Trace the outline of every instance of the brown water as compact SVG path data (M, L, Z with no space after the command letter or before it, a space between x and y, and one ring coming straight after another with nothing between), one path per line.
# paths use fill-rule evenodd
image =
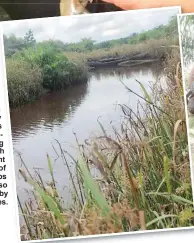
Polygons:
M39 170L44 180L50 179L46 155L47 152L53 161L54 172L58 187L63 196L67 201L67 193L69 186L69 175L62 161L57 155L58 152L55 139L59 141L64 149L68 151L74 156L76 156L75 141L75 137L73 133L76 133L79 141L82 142L90 136L100 132L100 128L97 120L100 116L100 121L108 132L111 132L111 125L118 126L122 117L121 109L115 104L125 104L129 105L135 110L138 98L133 94L128 92L119 80L121 80L134 91L142 95L141 90L135 79L141 82L148 89L151 82L162 76L162 71L160 67L156 65L151 64L143 67L118 69L105 69L92 72L88 83L72 87L67 90L45 95L34 103L25 105L11 111L12 134L14 151L16 175L17 175L17 192L22 199L26 199L26 193L24 189L31 189L20 177L17 171L21 165L19 157L17 153L21 153L22 158L30 171L33 173L34 168ZM56 148L57 152L53 149L53 145Z

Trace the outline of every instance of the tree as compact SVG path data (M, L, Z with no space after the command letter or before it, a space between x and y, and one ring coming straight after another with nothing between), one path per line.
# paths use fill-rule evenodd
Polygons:
M28 45L30 45L30 46L35 44L36 42L36 41L34 37L33 31L31 29L25 34L24 38L24 42Z
M168 35L170 35L174 34L178 35L178 27L177 18L178 17L175 16L171 17L171 18L166 29Z
M26 47L26 43L25 45L24 40L25 39L17 37L13 34L9 35L11 36L5 36L7 35L2 36L4 37L4 42L5 54L6 56L10 56L14 54L16 52L20 50L21 50Z
M87 50L92 51L94 46L95 41L90 38L83 38L80 44L84 46L82 47Z
M99 43L98 43L95 45L97 49L101 49L102 47L102 49L109 48L111 47L111 43L108 41L104 41Z
M146 40L147 38L146 32L142 32L139 36L139 41L141 42Z

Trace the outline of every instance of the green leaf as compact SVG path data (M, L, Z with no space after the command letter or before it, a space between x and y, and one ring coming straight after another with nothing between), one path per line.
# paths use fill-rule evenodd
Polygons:
M184 204L186 203L192 205L193 205L193 201L191 201L182 197L174 195L175 194L168 195L170 194L164 193L150 192L151 193L147 193L147 195L151 195L160 196L165 198L171 201L171 202L174 201L178 203Z
M63 217L62 217L59 209L56 202L42 189L39 185L32 180L28 178L27 181L28 183L32 185L37 192L38 192L42 199L43 199L44 203L46 203L50 211L53 212L56 217L60 222L60 223L64 225L65 223L65 221Z
M53 169L51 160L48 154L47 153L47 158L49 169L51 175L53 175Z
M142 83L137 80L136 81L138 84L139 82L139 86L140 85L142 90L144 94L146 99L147 99L148 102L152 103L152 100L150 96L145 88Z
M85 160L80 156L78 160L79 167L81 171L84 182L86 188L84 189L89 190L90 190L97 205L102 211L102 212L105 216L110 212L110 208L108 204L100 190L98 186L95 182L90 173L87 167Z
M157 194L165 181L165 177L164 177L161 182L156 191Z
M162 221L160 220L168 218L179 217L176 215L170 214L168 215L164 215L160 216L155 219L151 221L146 224L146 227L148 227L158 222L158 221Z

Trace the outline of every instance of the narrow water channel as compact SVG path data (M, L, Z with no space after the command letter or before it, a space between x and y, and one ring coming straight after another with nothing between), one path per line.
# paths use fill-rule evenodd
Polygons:
M13 109L11 112L12 134L17 182L17 192L23 201L26 197L25 189L31 189L21 178L18 171L21 165L20 159L17 153L20 153L24 162L32 174L34 169L38 169L44 179L49 180L50 178L46 154L49 154L53 162L54 172L58 187L62 194L68 196L64 191L64 187L68 191L69 180L69 176L67 169L57 155L53 147L56 143L55 139L59 141L64 149L68 151L74 156L76 156L75 139L74 132L81 143L90 136L100 132L100 128L97 120L98 118L108 132L112 132L110 122L115 126L119 125L122 118L122 112L116 104L125 104L129 105L135 110L138 98L133 94L128 92L120 81L124 83L134 91L142 95L140 87L135 80L139 81L149 90L150 82L154 81L162 76L162 68L156 64L149 64L149 65L130 68L108 69L101 69L91 72L90 78L87 84L83 84L72 87L66 90L45 95L33 103L25 105L19 108Z

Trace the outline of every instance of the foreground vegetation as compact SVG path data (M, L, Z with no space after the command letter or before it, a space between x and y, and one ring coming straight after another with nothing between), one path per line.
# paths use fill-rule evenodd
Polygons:
M21 236L23 240L44 239L75 236L124 232L144 230L172 228L178 227L193 226L193 205L191 185L187 135L186 129L181 70L178 49L174 48L169 59L166 64L166 79L163 84L159 80L152 85L152 91L151 95L146 91L142 84L138 82L142 90L142 94L139 98L138 108L136 114L128 104L120 105L124 116L119 129L113 128L112 134L107 134L103 124L99 123L102 130L101 136L89 140L83 145L76 138L79 154L78 158L73 158L61 145L57 140L57 146L60 152L60 156L69 172L72 185L72 203L67 209L57 190L57 180L54 175L51 158L47 155L48 164L52 181L44 181L39 172L34 176L25 166L19 170L25 181L34 187L34 196L23 204L18 197L21 213L24 219L24 223L21 227ZM129 93L135 94L130 87L126 87ZM69 167L72 162L74 163L74 171ZM94 176L94 169L99 172Z
M59 40L52 40L37 42L32 31L30 29L23 38L19 38L13 35L9 36L4 36L4 42L6 58L7 77L8 85L10 107L16 107L39 98L45 91L51 91L59 89L66 88L70 85L78 84L81 82L86 82L88 78L88 59L98 60L99 58L128 55L128 58L140 53L143 59L148 55L150 59L156 59L165 58L171 55L172 46L178 46L178 38L176 18L172 18L167 25L162 25L150 30L138 34L134 33L128 37L97 43L90 38L84 38L80 41L75 43L65 43Z
M194 45L192 31L194 24L194 17L193 15L189 15L187 16L183 16L179 17L180 25L180 34L182 45L181 44L183 60L184 68L183 66L185 80L182 80L185 82L186 90L188 90L188 79L190 70L189 67L194 62L193 55L194 57ZM193 154L194 148L194 119L193 114L190 113L188 108L188 115L189 131L189 135L191 150L192 160L192 164L194 167L194 152ZM192 67L192 66L190 67L191 69Z

